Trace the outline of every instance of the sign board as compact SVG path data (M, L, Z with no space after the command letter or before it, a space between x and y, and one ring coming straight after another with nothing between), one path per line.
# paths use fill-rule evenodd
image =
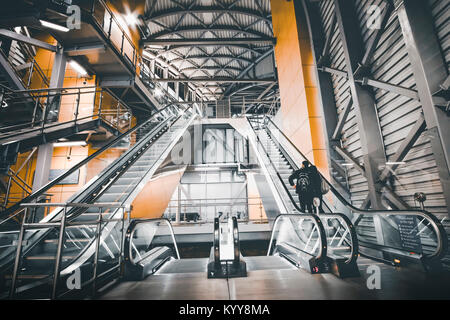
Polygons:
M420 236L418 233L419 232L416 217L414 216L402 215L398 215L400 216L395 216L395 220L398 226L398 230L400 238L402 248L415 253L422 253L422 248Z

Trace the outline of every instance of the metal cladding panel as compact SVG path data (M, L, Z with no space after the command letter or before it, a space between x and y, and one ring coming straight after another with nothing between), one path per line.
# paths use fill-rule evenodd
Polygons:
M450 1L446 0L428 0L433 17L434 22L437 36L440 42L442 52L445 59L447 66L447 70L450 74Z
M322 27L325 34L329 32L330 28L334 28L331 35L330 54L330 59L331 67L339 70L346 71L346 65L343 47L337 24L331 25L333 18L334 6L333 1L322 1L320 4L320 12L322 19ZM342 132L342 147L352 155L358 162L362 162L362 152L359 132L356 121L354 109L352 106L345 122ZM368 193L368 188L366 180L359 171L352 167L346 165L347 171L347 175L351 196L352 204L356 206L360 206ZM348 80L342 77L335 75L331 75L337 112L340 118L348 101L351 96L349 84Z
M426 208L430 211L436 213L447 212L444 198L436 164L431 148L431 144L426 134L422 134L404 159L405 164L400 165L395 171L395 179L391 182L391 186L404 202L413 207L418 207L413 198L414 192L425 192L427 196ZM389 19L370 62L371 78L408 89L417 90L411 64L404 41L400 25L394 10ZM376 104L387 160L389 162L416 122L419 118L422 111L420 101L384 90L373 88ZM381 0L356 0L357 14L360 20L361 32L367 48L370 38L376 30L368 27L369 11L370 6L381 5Z

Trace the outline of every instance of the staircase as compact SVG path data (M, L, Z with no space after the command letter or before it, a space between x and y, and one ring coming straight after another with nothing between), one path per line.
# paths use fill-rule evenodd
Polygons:
M157 125L153 124L154 129L141 137L140 141L102 172L98 175L100 180L95 182L95 188L89 182L86 187L71 198L68 202L101 204L108 203L131 203L137 193L136 188L150 178L167 155L178 139L190 124L193 118L181 116L176 122L171 124L171 119ZM90 207L86 209L75 208L67 210L67 216L73 226L67 227L64 236L65 240L62 258L60 290L64 290L65 280L71 273L71 264L79 266L82 276L82 282L92 278L94 259L95 236L99 229L91 223L101 216L103 220L122 217L121 209L111 209L101 210L97 207ZM59 227L38 232L28 238L28 242L23 249L24 254L17 278L18 296L48 297L49 288L53 274L56 258L56 249L58 244L59 232ZM115 221L103 223L102 228L102 241L99 253L97 274L105 272L118 262L122 237L122 223ZM6 289L11 285L12 267L10 263L3 271L5 283L2 294L7 294ZM57 221L61 211L55 210L47 221ZM21 291L27 291L22 296Z
M16 162L19 153L25 152L35 147L49 142L53 142L59 139L71 136L84 131L95 130L101 127L116 135L118 131L108 123L99 118L97 119L88 118L76 121L70 121L61 123L47 124L43 129L39 127L16 130L13 132L2 132L0 127L0 173L4 173L8 172L8 168Z

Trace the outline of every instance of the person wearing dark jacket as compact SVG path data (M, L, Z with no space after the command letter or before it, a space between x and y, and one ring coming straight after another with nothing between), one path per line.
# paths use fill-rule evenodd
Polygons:
M304 212L314 213L313 206L313 201L314 197L318 197L320 200L320 206L319 208L320 212L324 212L321 209L322 200L321 185L321 181L320 176L315 166L310 166L309 162L305 160L302 163L302 167L294 172L289 178L290 185L294 187L299 197L300 207L303 213ZM294 185L294 180L297 182Z

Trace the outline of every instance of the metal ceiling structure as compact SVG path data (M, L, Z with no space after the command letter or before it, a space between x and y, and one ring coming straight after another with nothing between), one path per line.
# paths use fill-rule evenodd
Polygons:
M162 77L154 80L161 82L189 82L192 89L203 99L207 101L235 99L259 100L278 96L273 48L275 41L272 28L270 0L146 0L145 26L143 35L144 55L166 69ZM267 109L271 103L262 103Z

